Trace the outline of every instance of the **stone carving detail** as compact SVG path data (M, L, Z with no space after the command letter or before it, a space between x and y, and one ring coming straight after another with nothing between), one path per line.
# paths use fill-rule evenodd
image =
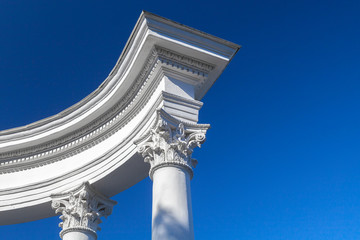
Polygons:
M138 76L136 81L124 97L120 99L118 103L104 115L78 130L53 141L31 147L9 152L0 153L0 174L29 169L52 163L67 158L85 150L102 141L124 126L123 122L128 123L140 109L139 107L133 114L128 115L129 110L135 103L134 99L139 97L143 93L142 88L146 85L155 68L159 64L171 65L175 67L180 68L179 71L191 72L195 75L206 78L207 74L215 68L213 66L201 61L170 50L155 46L152 50ZM119 66L117 64L109 76L114 75ZM72 107L65 111L73 111ZM51 117L55 119L58 115ZM150 93L146 101L150 98ZM204 84L203 80L199 83ZM85 104L85 102L80 103Z
M117 203L94 191L88 183L84 183L80 188L68 193L56 195L52 195L53 200L52 207L55 211L56 214L62 214L59 218L63 221L59 225L62 229L60 235L61 239L65 233L72 231L85 231L94 235L96 240L96 231L101 230L98 225L102 222L100 218L102 217L106 217L111 214L112 208Z
M207 73L213 70L214 66L196 59L189 57L179 53L174 52L174 51L163 48L157 47L155 47L157 52L160 57L163 57L169 60L172 60L178 63L186 64L186 65L191 67L192 68L196 68Z
M201 147L201 145L205 140L206 131L210 126L206 124L187 124L173 118L166 114L163 110L159 110L155 126L150 130L146 136L136 142L138 146L138 152L144 157L144 161L149 163L151 167L149 174L150 178L152 179L154 171L159 168L170 165L185 168L190 174L191 179L193 175L193 169L197 164L197 160L192 158L192 154L195 147ZM175 124L171 124L168 120L164 118L164 115L171 119L173 123L175 119Z

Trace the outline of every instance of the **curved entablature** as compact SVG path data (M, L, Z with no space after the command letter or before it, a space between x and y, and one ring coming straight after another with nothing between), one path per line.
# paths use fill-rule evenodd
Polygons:
M156 118L158 108L175 118L190 124L198 122L198 112L202 106L201 99L219 76L239 48L237 45L163 18L143 11L118 61L110 74L100 87L80 102L56 115L26 126L0 132L0 224L8 224L32 220L53 215L49 202L54 191L68 191L85 181L100 187L105 195L112 196L135 184L146 176L149 169L136 152L134 141L147 132ZM21 211L21 216L14 214ZM36 208L38 213L33 213Z

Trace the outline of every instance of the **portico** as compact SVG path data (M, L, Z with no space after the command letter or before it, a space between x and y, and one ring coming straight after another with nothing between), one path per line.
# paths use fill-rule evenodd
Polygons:
M191 157L194 149L204 143L209 124L198 124L199 112L203 103L200 101L222 72L240 47L235 44L147 12L143 12L140 17L117 63L105 81L92 93L80 102L58 114L26 126L0 132L0 224L13 224L35 220L60 214L61 218L59 233L62 239L96 239L99 226L102 218L109 216L100 226L106 228L106 221L117 221L111 218L111 209L116 207L115 202L109 199L149 176L153 182L153 202L152 239L194 239L190 185L197 161Z

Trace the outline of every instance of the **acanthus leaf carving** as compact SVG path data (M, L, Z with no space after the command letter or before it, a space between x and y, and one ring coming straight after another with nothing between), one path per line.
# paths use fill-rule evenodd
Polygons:
M135 142L138 146L138 153L140 153L144 159L144 161L150 164L150 170L149 175L151 179L156 169L169 165L183 168L187 170L192 178L193 174L193 168L197 166L198 161L192 158L193 149L202 145L206 139L205 134L210 125L202 124L192 124L193 126L178 120L170 122L166 117L170 116L163 110L158 110L158 115L154 125L150 130L145 138Z
M62 215L59 217L62 221L59 225L62 229L60 235L61 239L65 233L71 231L84 230L89 232L96 237L96 231L101 230L99 226L101 222L101 217L106 217L111 214L112 208L117 203L98 193L86 182L77 189L71 192L56 195L52 195L53 200L51 205L56 214Z

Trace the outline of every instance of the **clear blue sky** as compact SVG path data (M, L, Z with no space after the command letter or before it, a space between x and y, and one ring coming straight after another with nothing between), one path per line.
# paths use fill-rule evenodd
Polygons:
M223 74L204 98L204 106L200 114L200 122L213 125L202 148L193 153L199 161L191 185L196 239L287 240L319 240L360 239L360 8L360 1L205 1L50 1L20 1L0 0L0 129L16 127L53 115L79 101L97 88L110 72L121 52L142 10L146 10L231 41L243 46ZM119 202L112 215L102 223L98 240L123 239L150 239L151 223L151 181L146 179L134 187L112 198ZM35 222L10 226L0 226L0 239L59 239L58 216Z

